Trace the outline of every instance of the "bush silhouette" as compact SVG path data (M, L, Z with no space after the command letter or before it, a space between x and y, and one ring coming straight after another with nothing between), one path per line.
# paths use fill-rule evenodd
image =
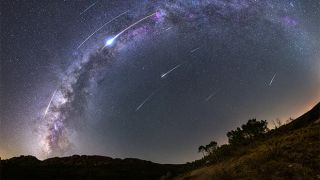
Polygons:
M248 142L248 140L251 140L264 134L268 131L267 125L267 121L265 120L258 121L255 119L249 119L247 123L242 125L240 129L239 127L235 130L233 130L227 133L228 141L230 145L239 145L244 144Z

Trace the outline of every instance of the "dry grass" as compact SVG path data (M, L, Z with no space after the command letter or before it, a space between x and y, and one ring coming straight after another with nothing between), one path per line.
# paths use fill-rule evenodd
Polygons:
M266 140L256 143L256 146L248 146L245 152L207 167L204 167L190 172L184 175L177 177L177 179L320 179L320 124L312 124L312 125L284 133L275 135Z

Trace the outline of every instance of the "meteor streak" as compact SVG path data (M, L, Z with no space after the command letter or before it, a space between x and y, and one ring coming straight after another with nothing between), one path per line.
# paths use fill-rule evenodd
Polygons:
M95 4L99 1L97 1L95 2L88 7L79 14L81 15L87 11L88 10L95 5L97 5Z
M269 86L271 86L277 74L278 73L275 73L269 84Z
M113 18L104 24L96 30L85 39L77 48L78 49L88 40L96 33L103 28L103 27L112 22L118 18L129 12L129 10L126 11Z
M206 101L210 101L208 100L212 99L212 97L217 93L215 92L213 93L212 93L204 100Z
M167 31L171 29L172 29L172 27L168 27L165 31Z
M137 21L126 28L120 32L110 39L107 40L105 46L109 46L112 45L115 40L122 34L134 26L143 21L151 17L157 13L153 13L153 14L147 16Z
M161 74L161 78L164 78L173 71L181 66L183 64L180 64L176 65L176 66L165 73Z
M46 117L47 114L53 99L56 93L57 89L56 89L51 97L50 102L49 100L48 106L47 106L43 117L42 120Z
M135 111L139 111L140 108L153 96L157 90L155 91L153 91L141 104L137 107Z
M200 49L200 47L198 47L190 51L190 53L194 53L196 51Z

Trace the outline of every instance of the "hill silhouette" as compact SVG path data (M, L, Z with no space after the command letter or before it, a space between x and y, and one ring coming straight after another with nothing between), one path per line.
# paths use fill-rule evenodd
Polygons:
M6 160L1 160L1 178L4 179L128 179L126 178L135 179L158 179L162 177L171 177L176 174L181 166L182 165L159 164L148 161L133 158L119 159L114 159L109 157L99 156L74 155L69 157L59 157L51 158L41 161L32 156L24 156L16 157Z
M237 143L219 146L213 140L207 147L209 150L202 146L202 150L207 149L207 154L203 158L190 163L178 165L168 164L160 164L133 158L122 159L99 156L76 155L68 157L59 157L51 158L41 161L32 156L22 156L0 161L0 179L90 179L320 179L320 102L315 107L300 117L292 121L273 130L265 131L265 128L258 131L252 131L249 125L258 125L265 126L265 121L248 120L248 123L237 129L228 133L232 137L240 132L249 131L257 133L248 137L250 138L245 141L234 141Z

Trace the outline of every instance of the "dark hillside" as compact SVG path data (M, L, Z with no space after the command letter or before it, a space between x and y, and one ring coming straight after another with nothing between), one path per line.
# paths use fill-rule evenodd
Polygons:
M222 145L217 150L200 160L194 162L196 168L194 168L183 175L177 177L177 179L320 179L320 102L315 107L300 117L287 124L266 133L263 137L259 137L254 139L250 139L250 143L239 145ZM221 155L221 150L228 150L227 153Z
M83 156L75 155L70 157L52 158L41 161L32 156L24 156L16 157L6 160L1 160L1 179L129 179L158 179L162 177L171 177L177 173L181 165L170 165L153 163L153 162L130 158L124 159L113 159L109 157L99 156Z

